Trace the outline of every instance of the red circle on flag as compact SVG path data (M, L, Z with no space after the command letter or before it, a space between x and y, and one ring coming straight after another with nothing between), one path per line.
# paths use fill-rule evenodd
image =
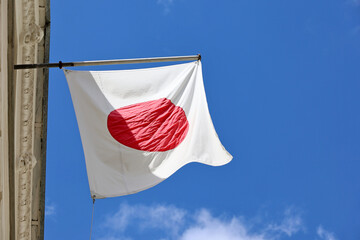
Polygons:
M175 148L183 141L187 134L189 126L184 110L181 107L175 106L169 99L163 98L161 99L144 102L131 105L120 108L113 111L108 115L107 124L108 129L113 138L125 146L144 151L157 152L167 151Z

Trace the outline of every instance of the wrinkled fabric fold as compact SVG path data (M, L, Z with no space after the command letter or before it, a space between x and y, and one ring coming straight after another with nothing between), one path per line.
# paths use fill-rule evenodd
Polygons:
M77 119L84 151L91 196L97 198L113 197L135 193L154 186L170 176L180 168L192 161L214 166L218 166L228 163L233 158L222 145L217 135L210 116L206 99L202 76L201 61L162 67L130 70L110 71L76 71L64 70L70 90Z
M173 149L183 141L188 131L188 122L185 113L181 107L175 106L169 99L163 98L162 99L139 103L117 109L110 113L107 121L108 129L113 138L123 145L139 150L154 152L161 152Z

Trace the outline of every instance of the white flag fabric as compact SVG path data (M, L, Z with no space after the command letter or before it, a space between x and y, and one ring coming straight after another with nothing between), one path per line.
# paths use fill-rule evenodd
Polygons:
M76 71L64 70L68 82L78 123L84 151L91 196L95 198L113 197L135 193L154 186L170 176L180 168L190 162L198 162L214 166L222 165L231 161L232 157L222 145L216 133L209 113L203 84L201 62L197 61L188 63L154 68L113 71Z

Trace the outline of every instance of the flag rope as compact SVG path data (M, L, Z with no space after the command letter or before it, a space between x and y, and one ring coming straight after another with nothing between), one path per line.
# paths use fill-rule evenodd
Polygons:
M95 202L95 198L91 199L93 200L92 211L91 224L90 231L90 235L89 239L91 240L92 230L93 225L94 211Z

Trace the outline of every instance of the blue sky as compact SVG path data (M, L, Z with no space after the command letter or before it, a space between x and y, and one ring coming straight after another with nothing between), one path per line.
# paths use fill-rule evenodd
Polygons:
M212 167L195 163L187 165L161 184L138 194L96 201L93 234L93 239L106 240L157 239L166 240L274 240L291 239L340 240L360 240L360 110L360 67L360 0L287 1L283 0L236 0L212 1L198 0L74 1L51 1L51 33L50 62L129 58L202 54L203 74L209 107L216 130L223 144L234 157L230 164L220 167ZM48 120L45 239L87 239L90 234L91 202L81 141L68 87L62 71L58 69L50 69ZM160 66L165 64L144 64L77 68L84 70L122 69Z

